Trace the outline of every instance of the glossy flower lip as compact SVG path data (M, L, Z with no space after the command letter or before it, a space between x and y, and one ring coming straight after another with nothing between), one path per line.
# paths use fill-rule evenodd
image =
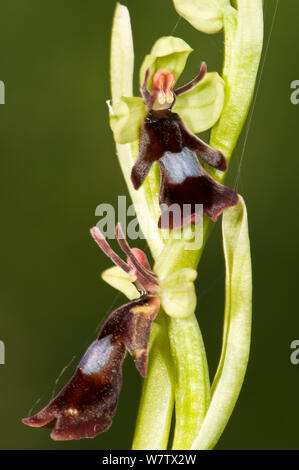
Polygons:
M188 83L173 91L174 99L168 103L164 98L160 104L159 100L160 94L164 96L175 83L174 75L168 70L158 70L153 77L153 93L149 93L148 86L150 70L146 71L144 81L140 91L148 112L140 126L139 133L139 156L131 171L131 179L135 190L139 189L154 162L158 162L161 174L161 180L159 197L161 216L158 222L158 228L174 230L192 222L197 224L201 223L200 210L203 206L203 213L215 222L224 209L237 204L238 198L236 191L219 183L211 177L198 160L198 157L212 167L222 171L227 170L227 163L225 157L220 151L209 146L190 131L183 122L179 115L171 111L176 96L187 93L195 87L203 78L207 71L207 65L203 62L195 78Z
M129 276L140 294L140 298L131 301L120 307L111 313L104 323L97 338L88 348L78 365L73 376L57 395L48 405L35 415L22 420L24 424L33 427L44 427L52 429L51 436L53 440L69 440L85 438L92 438L110 427L115 414L122 383L122 367L127 350L132 357L136 367L142 377L146 377L148 362L148 343L151 326L160 309L160 300L157 294L158 290L158 282L156 277L152 272L146 256L140 249L131 249L124 237L119 224L116 229L116 236L121 248L127 256L127 262L123 261L111 248L100 231L95 226L91 231L92 236L100 247L115 264L123 269Z
M48 427L52 428L51 438L55 440L69 440L94 437L109 428L116 410L117 402L122 383L122 364L125 354L125 348L123 344L112 345L111 338L107 337L93 342L84 355L73 376L57 396L42 410L34 416L22 419L23 423L32 427ZM115 372L111 374L112 366Z

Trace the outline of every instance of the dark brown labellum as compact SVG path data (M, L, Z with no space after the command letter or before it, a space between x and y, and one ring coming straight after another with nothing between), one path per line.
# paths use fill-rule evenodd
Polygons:
M92 234L103 251L118 265L127 272L136 277L136 286L142 294L140 298L127 303L112 312L104 323L96 340L90 345L77 367L73 376L53 400L44 408L33 416L23 419L24 424L34 427L44 427L52 429L51 436L54 440L68 440L94 437L110 427L115 414L122 383L122 366L127 350L131 355L142 378L146 376L148 360L148 344L151 325L159 311L160 301L157 295L153 295L157 290L158 281L151 271L145 254L137 249L131 249L124 238L120 226L117 229L117 237L121 247L128 256L128 263L124 262L110 247L105 239L98 229L92 229Z

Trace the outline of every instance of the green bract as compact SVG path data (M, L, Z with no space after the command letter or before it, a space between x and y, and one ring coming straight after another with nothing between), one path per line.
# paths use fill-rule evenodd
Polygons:
M114 17L112 29L111 52L110 75L111 73L111 92L112 102L113 106L119 100L122 95L131 96L133 92L134 54L133 45L133 40L131 32L130 17L128 10L126 7L118 3L116 7Z
M216 33L223 29L225 8L230 7L230 0L173 0L174 6L179 15L185 19L195 28L205 33Z
M150 53L145 58L141 66L140 73L140 84L143 84L145 73L148 68L150 68L150 72L149 89L151 89L152 77L157 70L161 68L166 68L171 70L174 74L177 81L183 71L189 55L193 50L183 39L170 36L162 37L156 41Z
M223 244L226 270L225 293L225 310L222 351L219 364L212 388L212 399L201 428L193 444L191 449L210 449L214 447L227 423L233 410L241 389L247 366L250 348L251 328L251 316L252 282L250 248L246 207L243 199L239 196L239 203L235 206L226 210L223 215L222 229L223 233Z
M182 118L191 131L197 133L210 129L218 120L222 111L224 100L224 83L221 77L215 72L207 74L204 78L195 88L188 92L177 97L174 109ZM151 77L160 68L166 68L172 70L178 79L184 68L189 54L192 50L185 41L171 36L160 38L154 45L149 55L147 55L141 67L140 76L141 83L143 82L145 73L148 67L151 71ZM114 135L115 141L119 144L124 144L136 141L139 137L139 127L143 118L146 114L146 109L141 98L137 97L128 97L122 96L118 101L113 103L112 113L110 111L110 124Z

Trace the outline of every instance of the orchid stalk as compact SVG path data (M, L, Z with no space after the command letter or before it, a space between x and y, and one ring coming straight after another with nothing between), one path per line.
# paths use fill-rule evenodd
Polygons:
M226 210L230 215L224 216L223 229L226 258L226 304L222 354L211 392L206 356L203 341L195 314L194 287L189 284L184 293L188 306L183 314L171 309L171 303L159 313L160 320L150 352L150 365L144 385L132 449L167 449L173 401L176 407L176 424L172 449L212 448L219 438L232 411L242 384L248 359L250 339L251 291L250 261L246 209L241 197L237 207ZM219 90L206 120L208 128L213 121L210 144L222 151L229 161L243 126L251 103L262 49L263 35L262 0L239 0L232 6L229 0L219 0L213 3L199 0L174 0L174 5L180 15L201 31L211 33L224 29L225 46L222 82L219 76L213 82L213 88ZM208 237L210 222L205 216L203 223L203 246L196 250L186 251L185 238L177 239L172 232L166 234L156 228L159 215L158 195L160 182L157 167L151 170L143 186L137 192L132 189L130 174L138 155L137 139L131 143L117 144L117 154L133 201L137 207L137 215L153 256L156 261L154 270L162 281L173 275L173 296L182 278L173 274L185 270L196 271L203 250ZM132 105L133 45L128 10L124 6L117 4L112 34L111 75L113 113L120 112L120 104L128 106L123 115L130 111L130 118L138 122L141 103L135 102L135 110ZM146 58L140 72L141 83L147 66L155 66L155 61L172 68L184 66L191 49L176 38L169 38L168 45L162 37ZM186 111L188 122L198 133L206 127L204 122L201 129L199 122L202 114L200 90L197 90L197 107L188 112L188 102L176 107ZM230 262L234 267L235 273L242 273L244 267L244 294L238 304L238 280L230 275ZM231 343L243 345L243 355L228 358ZM236 239L229 256L228 240L241 230L242 240ZM225 174L217 170L210 170L216 180L223 181ZM235 315L239 315L240 319L234 327ZM242 256L235 255L241 249L245 250ZM174 56L180 53L180 59L175 61ZM138 207L142 207L142 213L138 213ZM238 370L237 379L233 373ZM228 390L230 396L224 399ZM237 307L229 308L237 302ZM112 129L117 133L112 122ZM125 76L125 80L118 79Z

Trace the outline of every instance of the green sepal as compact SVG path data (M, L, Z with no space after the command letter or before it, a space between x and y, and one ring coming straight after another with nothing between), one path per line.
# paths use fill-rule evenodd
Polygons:
M150 53L145 58L141 66L140 73L140 83L142 86L147 68L150 68L150 77L148 85L151 91L152 77L157 70L163 68L170 69L174 74L177 81L185 67L185 65L189 55L193 50L185 41L179 38L170 36L166 36L158 39L152 48Z
M195 133L199 133L209 129L218 121L222 111L224 103L224 82L217 72L213 72L207 74L193 89L186 93L177 97L177 98L173 111L178 113L190 130Z
M128 274L123 271L122 269L117 266L106 269L101 276L103 280L111 286L123 293L129 300L132 300L139 297L139 294L137 290L130 280Z
M110 125L113 132L116 143L120 144L124 144L136 141L139 137L139 129L141 121L146 112L145 106L141 98L137 97L123 97L117 103L113 105L112 111L110 113Z
M178 14L186 20L196 29L202 32L210 34L212 33L216 33L222 30L224 25L224 14L226 9L231 7L230 0L173 0L174 6Z

